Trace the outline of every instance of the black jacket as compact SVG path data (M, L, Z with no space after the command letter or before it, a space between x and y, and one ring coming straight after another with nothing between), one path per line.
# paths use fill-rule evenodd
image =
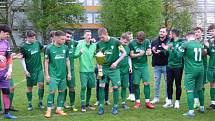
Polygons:
M163 40L165 41L161 41L159 36L156 40L152 41L151 48L155 47L157 51L158 50L161 50L161 52L157 54L156 54L152 51L152 64L153 68L155 66L164 66L168 65L168 54L161 45L162 43L167 44L169 40L169 38L167 37Z

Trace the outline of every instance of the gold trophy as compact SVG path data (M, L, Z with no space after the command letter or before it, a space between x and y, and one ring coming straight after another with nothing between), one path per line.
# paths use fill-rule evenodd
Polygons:
M96 60L98 64L99 65L103 65L105 61L105 55L100 51L94 56L96 56ZM102 80L103 74L102 69L98 69L98 73L97 78L98 80Z

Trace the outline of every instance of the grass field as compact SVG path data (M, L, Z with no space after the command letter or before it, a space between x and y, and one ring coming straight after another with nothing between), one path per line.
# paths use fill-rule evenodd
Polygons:
M191 121L189 120L198 121L215 121L215 112L211 110L206 109L206 114L201 114L196 111L196 116L193 118L188 118L181 115L187 110L186 96L185 91L183 88L180 110L176 110L172 108L168 109L163 109L162 107L164 99L164 94L163 83L164 81L162 79L161 92L161 96L160 103L155 106L157 107L153 110L150 110L145 107L144 102L143 88L141 85L141 100L143 105L141 109L136 110L132 108L125 111L121 110L121 98L119 104L119 114L114 117L111 113L111 106L105 106L105 114L101 116L97 115L97 111L88 111L85 113L80 113L80 85L77 61L75 66L76 70L76 85L77 83L76 90L76 101L75 103L79 110L78 112L73 112L69 110L65 110L68 114L68 116L58 116L53 113L52 117L49 119L44 118L44 113L46 109L41 111L37 108L38 100L37 92L37 88L34 88L33 97L33 108L34 108L32 112L27 111L27 100L25 92L26 92L26 83L22 68L20 62L15 59L13 69L13 78L15 82L15 91L14 102L13 102L15 107L21 111L12 113L17 116L19 121L29 121L50 120L57 121L61 120L68 121L98 121L102 120L107 121L134 121L174 121ZM210 102L209 88L208 83L206 87L205 104L206 108L209 106ZM150 65L151 87L151 100L153 97L154 92L152 68ZM95 90L94 88L91 100L91 104L94 104L96 100L95 95ZM44 100L45 106L47 101L47 92L45 92ZM128 105L133 108L134 103L127 101ZM110 93L110 100L112 103L112 93ZM45 86L45 90L47 91L47 86ZM67 96L67 100L69 103L69 99Z

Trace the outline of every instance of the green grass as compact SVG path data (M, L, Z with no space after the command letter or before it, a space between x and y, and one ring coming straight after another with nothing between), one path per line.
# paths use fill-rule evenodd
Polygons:
M37 87L34 88L33 97L33 108L34 108L32 112L27 111L27 100L25 92L26 92L26 83L23 71L20 62L15 59L13 69L13 78L15 82L15 94L13 103L16 108L21 111L12 113L18 117L17 121L18 120L28 121L51 120L56 121L61 120L68 121L98 121L96 120L113 121L120 120L127 121L142 121L140 120L149 121L186 121L194 120L197 121L211 121L215 119L214 111L210 110L206 110L206 114L201 114L196 111L196 117L192 118L187 118L181 115L187 110L186 96L185 91L183 88L180 110L176 110L172 108L170 109L163 109L162 107L164 99L164 87L162 79L161 92L161 96L160 103L156 105L156 109L152 110L147 109L144 104L143 86L141 86L141 101L143 105L141 109L136 110L132 108L128 110L124 111L121 108L121 98L119 104L119 114L114 117L111 113L111 106L105 106L105 114L101 116L97 115L97 111L88 111L85 113L80 113L80 94L79 96L80 88L80 84L77 61L75 66L76 70L76 85L77 83L76 90L76 100L75 105L79 108L79 112L73 112L69 110L64 110L70 115L66 116L56 116L53 110L53 114L51 119L44 118L45 108L42 112L37 108L38 100L37 91ZM210 103L209 87L207 83L206 89L205 102L205 106L208 107ZM154 92L153 77L153 69L150 65L151 86L151 100L153 97ZM94 104L96 100L95 94L95 90L94 88L91 100L91 104ZM46 91L44 96L44 100L45 106L47 101L47 90L48 86L44 86ZM128 105L133 108L134 103L127 101ZM110 100L112 103L112 93L110 93ZM69 99L67 96L67 100L69 103Z

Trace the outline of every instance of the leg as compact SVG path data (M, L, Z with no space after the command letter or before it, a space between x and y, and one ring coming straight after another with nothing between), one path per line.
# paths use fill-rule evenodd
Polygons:
M175 78L176 92L176 98L175 107L173 107L178 109L180 106L180 100L182 91L181 84L182 76L183 72L183 68L179 68L175 69Z
M40 109L43 109L44 108L43 103L44 89L44 83L38 83L38 88L40 89L38 89L39 103L38 105Z
M164 81L165 91L164 95L165 93L166 101L168 97L167 88L167 66L163 66L162 68L162 72L164 77Z
M33 108L32 107L32 91L33 87L27 87L27 93L26 93L28 101L28 109L30 112Z
M160 92L160 84L161 74L160 67L156 66L154 68L154 82L155 80L154 85L154 89L155 87L154 92L155 92L154 99L150 102L154 104L159 102Z

